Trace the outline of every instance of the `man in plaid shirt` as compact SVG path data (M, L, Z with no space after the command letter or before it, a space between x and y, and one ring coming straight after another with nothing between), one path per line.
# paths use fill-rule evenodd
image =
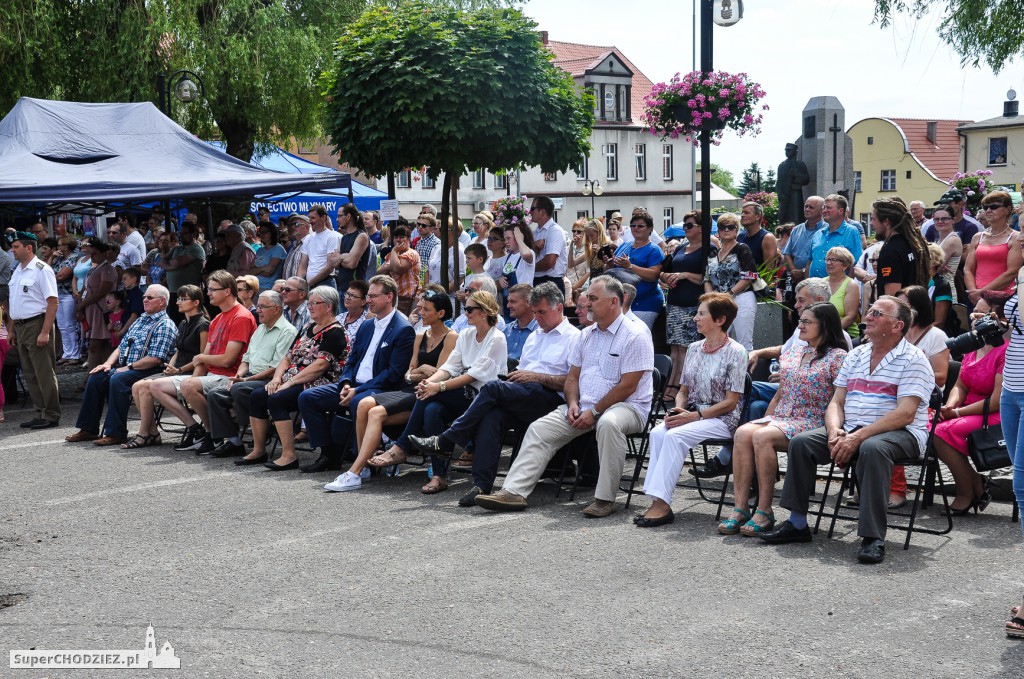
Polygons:
M166 313L169 291L162 285L150 285L143 296L144 314L130 327L117 348L105 362L92 370L87 381L82 404L76 425L78 432L66 438L68 442L93 441L95 445L106 446L127 442L127 418L134 383L161 370L174 352L177 338L177 329ZM102 437L99 436L99 425L104 403L109 400Z

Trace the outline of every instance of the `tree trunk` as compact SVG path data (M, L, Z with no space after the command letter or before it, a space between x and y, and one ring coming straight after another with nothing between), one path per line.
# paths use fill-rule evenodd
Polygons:
M249 163L254 153L255 144L254 140L256 130L244 120L231 117L218 115L217 110L211 110L224 137L226 145L226 151L229 155Z
M458 224L461 231L458 213L458 193L459 177L455 176L452 181L451 190L451 206L452 214L451 218L453 223ZM457 238L452 245L452 251L455 261L453 266L454 276L453 284L456 291L459 287L461 278L464 272L460 271L458 254L459 246L459 242ZM454 309L454 315L460 314L460 302L455 298ZM445 227L447 231L447 221Z
M440 263L441 269L440 273L441 281L441 285L448 291L450 282L448 262L449 262L448 249L449 234L446 226L450 203L449 204L453 177L451 172L445 171L442 192L442 200L441 209L439 217L439 233L441 252Z

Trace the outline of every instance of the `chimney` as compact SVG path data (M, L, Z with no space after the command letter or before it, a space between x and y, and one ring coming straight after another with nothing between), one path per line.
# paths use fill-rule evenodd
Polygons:
M542 40L542 43L546 46L548 45L549 39L549 35L548 31L544 30L539 32Z
M1003 116L1009 118L1017 117L1019 112L1019 102L1012 100L1004 101Z

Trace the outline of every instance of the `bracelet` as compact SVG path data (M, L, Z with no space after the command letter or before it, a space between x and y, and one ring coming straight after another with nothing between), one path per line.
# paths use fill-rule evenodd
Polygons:
M700 409L696 407L695 406L696 413L697 411L698 417L701 421L702 420L704 419L703 415Z
M960 412L960 408L954 408L954 413L957 418L960 418L961 416Z

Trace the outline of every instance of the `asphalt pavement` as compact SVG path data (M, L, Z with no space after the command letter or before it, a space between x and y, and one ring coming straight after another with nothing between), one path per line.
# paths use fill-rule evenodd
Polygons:
M901 549L902 532L891 531L886 561L877 567L857 564L855 525L843 522L833 540L820 533L811 544L771 547L751 538L718 536L713 505L700 501L693 490L676 491L674 525L645 531L632 526L633 507L603 519L585 519L580 511L592 498L585 490L573 501L555 499L553 484L541 483L524 513L496 514L455 504L471 483L460 475L447 493L422 496L425 472L411 467L395 478L377 477L356 493L330 494L322 490L330 474L276 473L162 447L132 451L66 443L78 404L67 403L60 428L31 432L17 426L29 413L13 408L0 432L0 645L12 649L141 649L148 624L154 626L157 648L170 641L182 667L176 670L12 669L0 660L0 677L186 676L191 677L618 677L622 676L717 677L1024 677L1024 641L1007 640L1001 627L1024 590L1020 526L1010 522L1010 504L996 501L984 514L959 519L949 537L915 535L909 552Z

